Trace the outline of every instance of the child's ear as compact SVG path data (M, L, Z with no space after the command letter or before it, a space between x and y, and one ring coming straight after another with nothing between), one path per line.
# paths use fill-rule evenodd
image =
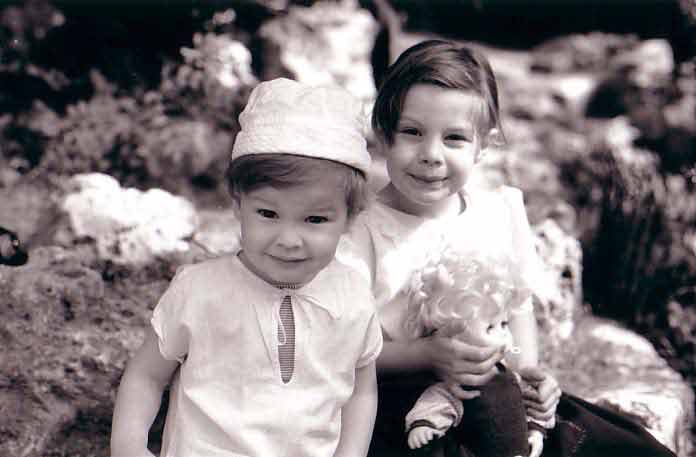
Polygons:
M241 220L241 213L240 196L238 195L233 195L231 198L231 207L234 214L237 220Z

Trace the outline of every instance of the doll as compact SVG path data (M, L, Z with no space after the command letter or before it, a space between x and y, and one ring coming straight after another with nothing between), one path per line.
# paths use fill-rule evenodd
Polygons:
M426 389L406 416L406 429L409 447L416 450L436 438L441 437L450 429L460 437L459 443L468 443L463 455L497 457L528 456L530 446L543 446L544 428L527 418L522 398L522 390L521 379L508 365L514 366L519 350L514 344L508 325L508 314L528 298L532 292L520 286L521 282L511 267L512 263L498 259L481 258L474 253L458 255L447 248L439 258L431 260L423 270L414 276L409 293L409 311L406 324L407 330L415 336L425 336L435 332L460 338L471 344L505 346L506 358L496 366L499 373L485 385L477 389L481 395L466 401L458 400L450 391L446 383L438 382Z

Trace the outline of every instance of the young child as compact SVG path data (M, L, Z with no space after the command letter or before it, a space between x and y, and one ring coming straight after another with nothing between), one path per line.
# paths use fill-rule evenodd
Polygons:
M430 40L410 47L390 66L382 81L372 114L372 124L385 161L390 182L378 194L377 201L362 215L338 256L352 262L371 280L385 342L377 362L380 400L370 456L410 455L403 439L403 422L408 410L424 389L437 379L448 383L451 392L462 401L475 397L480 393L460 386L482 387L496 375L495 366L503 356L503 347L471 345L457 338L434 334L416 339L404 330L408 306L408 286L413 273L424 267L431 252L444 240L458 250L476 250L493 259L510 258L526 286L533 290L543 270L535 249L520 190L505 186L490 190L467 186L468 179L488 146L503 141L495 76L485 56L469 47L444 40ZM535 388L522 391L527 414L550 431L543 448L543 456L662 456L673 455L639 426L628 425L616 416L581 401L567 401L572 397L564 393L558 412L574 420L563 419L554 427L561 391L555 378L538 367L537 329L531 297L509 311L509 327L521 351L518 371L525 383ZM444 438L456 436L458 426L449 430Z
M408 313L406 323L407 331L415 337L423 337L438 332L441 336L458 338L470 343L505 347L506 355L519 353L508 325L508 308L527 299L532 293L520 284L519 279L507 262L479 259L476 253L458 253L446 248L440 257L432 259L421 272L416 273L409 292ZM411 449L421 448L464 420L460 428L461 440L473 455L492 457L528 456L530 452L539 453L543 447L543 425L527 418L523 402L519 375L510 369L503 360L496 365L497 374L481 388L479 397L462 402L450 391L447 383L439 382L428 387L421 395L406 416L406 431L408 435L408 444Z
M370 163L360 120L360 103L339 88L306 86L283 78L260 84L254 89L240 118L241 129L235 140L228 175L232 204L241 225L241 250L235 255L224 256L180 269L157 305L143 345L128 364L117 396L112 429L112 457L148 456L147 437L165 386L179 369L171 393L161 456L365 456L369 444L376 410L375 360L383 343L369 286L357 273L333 260L338 240L366 203L366 176Z

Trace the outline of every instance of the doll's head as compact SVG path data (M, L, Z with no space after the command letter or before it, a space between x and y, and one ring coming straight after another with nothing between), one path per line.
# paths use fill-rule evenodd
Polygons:
M473 343L511 347L512 337L507 325L509 310L515 307L529 296L529 290L523 286L511 263L505 259L496 259L479 256L475 253L464 253L458 254L451 250L446 250L443 255L430 261L424 269L414 276L409 298L409 313L406 326L411 334L422 335L436 331L445 335L459 334L464 327L463 334L467 341Z

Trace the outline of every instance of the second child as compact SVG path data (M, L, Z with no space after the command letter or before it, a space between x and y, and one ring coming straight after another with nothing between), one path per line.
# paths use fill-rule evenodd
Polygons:
M525 287L534 290L543 273L520 190L509 186L487 189L469 185L469 179L489 146L503 143L496 78L486 57L472 47L445 40L429 40L410 47L389 67L382 82L372 114L372 125L386 163L389 182L378 194L377 200L360 218L340 254L354 261L372 283L385 342L377 363L380 401L370 455L377 457L412 455L403 437L404 418L422 391L436 380L447 382L453 395L462 401L477 397L476 387L486 385L496 374L495 366L503 356L503 347L474 345L450 335L433 334L416 338L404 331L408 305L408 289L412 276L424 267L430 255L444 244L461 251L475 251L493 259L510 258ZM509 311L509 327L521 353L515 369L526 384L535 388L522 391L527 415L548 430L542 456L555 457L654 457L675 455L655 440L645 429L622 416L562 392L556 379L538 365L537 326L531 297ZM446 441L467 447L454 426L445 435Z

